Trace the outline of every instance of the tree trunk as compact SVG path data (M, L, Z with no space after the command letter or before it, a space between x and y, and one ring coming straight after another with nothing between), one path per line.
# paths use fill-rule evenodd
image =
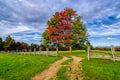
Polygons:
M29 53L31 56L32 52L31 54L31 49L29 49Z
M48 56L49 50L49 48L46 48L46 56Z
M41 55L41 48L39 48L39 55Z
M56 56L58 56L58 47L56 47Z
M73 46L69 45L69 53L72 54L72 47Z

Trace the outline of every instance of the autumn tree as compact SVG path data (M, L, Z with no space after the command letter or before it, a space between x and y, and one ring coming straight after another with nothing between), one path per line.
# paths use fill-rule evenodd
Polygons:
M20 45L21 49L28 49L28 44L24 42L23 41Z
M85 25L81 20L82 17L81 16L77 16L72 22L72 31L71 32L73 41L72 45L75 46L81 46L83 48L87 45L85 44L89 45L88 44L90 45L90 43L88 39L88 35L89 36L86 28Z
M70 52L71 54L72 50L72 45L76 43L77 40L78 44L83 40L85 40L87 36L86 35L87 31L84 24L82 23L80 19L81 19L81 16L78 16L74 10L70 8L66 8L65 10L58 12L56 12L50 20L49 19L47 23L48 25L47 29L43 32L42 36L43 34L43 44L47 45L51 45L56 46L57 49L58 45L62 45L69 46Z

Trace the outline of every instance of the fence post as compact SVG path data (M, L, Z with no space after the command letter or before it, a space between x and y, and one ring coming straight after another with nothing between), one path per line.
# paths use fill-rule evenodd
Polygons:
M34 48L34 57L36 54L36 48Z
M90 46L87 46L88 58L89 61L90 59Z
M49 48L46 48L46 56L48 56L48 54Z
M24 49L22 49L22 54L24 54Z
M25 49L23 49L23 53L25 56Z
M18 55L19 53L18 48L16 51Z
M21 49L19 49L19 55L21 55Z
M39 48L39 55L41 55L41 48Z
M31 49L29 49L29 53L31 56Z
M113 45L111 45L111 49L112 55L113 60L115 61L115 50Z
M56 45L56 58L58 55L58 47Z
M73 46L69 45L69 52L71 55L72 51L72 47Z
M27 52L27 49L25 49L25 54L29 54Z

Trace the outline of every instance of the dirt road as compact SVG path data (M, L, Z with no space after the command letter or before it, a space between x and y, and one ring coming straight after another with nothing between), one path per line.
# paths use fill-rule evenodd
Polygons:
M55 77L57 72L61 67L61 63L65 61L66 59L67 61L67 57L63 57L62 59L57 61L54 63L47 69L42 72L31 78L31 80L50 80L50 79Z
M80 62L83 58L72 56L73 60L73 62L71 64L71 71L72 69L70 76L70 80L83 80L83 77L82 68L80 64L82 63Z

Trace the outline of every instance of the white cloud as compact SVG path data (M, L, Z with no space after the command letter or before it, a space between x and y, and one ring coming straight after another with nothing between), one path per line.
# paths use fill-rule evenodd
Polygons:
M113 1L105 0L101 2L101 0L92 0L94 1L88 0L51 0L53 1L47 0L2 0L0 4L0 31L0 36L4 36L9 35L15 33L20 33L25 35L20 36L16 36L12 35L17 40L22 40L22 38L27 41L30 42L28 41L34 42L33 40L37 40L41 38L41 36L37 35L28 35L27 32L25 33L23 32L25 31L30 31L30 33L42 33L45 29L47 27L46 23L49 18L57 11L63 10L64 8L69 7L75 9L79 15L83 16L83 21L84 21L86 25L88 22L92 22L97 19L98 21L96 22L102 22L102 20L109 16L114 14L118 15L117 18L120 18L119 11L116 10L118 9L115 5L120 1L115 0ZM94 24L93 24L95 28L89 28L89 26L87 26L90 34L92 36L98 36L115 35L119 35L120 33L120 22L118 22L109 26L107 25L102 25L101 27L97 28L98 25ZM112 4L110 5L108 7L108 4ZM32 39L31 41L30 39L31 37ZM2 21L3 20L5 21Z
M107 40L110 40L114 38L108 37L107 36Z
M120 18L120 13L119 16L118 14L116 18L120 19L118 18Z
M40 42L41 37L41 33L39 33L32 31L24 31L22 32L11 34L12 38L14 38L16 41L25 42L29 44L34 43L39 44Z
M28 26L22 25L11 24L11 23L5 21L1 21L0 24L0 36L3 36L8 35L14 33L20 32L28 30L30 30L30 28Z
M107 36L116 35L120 35L120 22L116 22L118 23L115 23L111 25L103 25L99 27L93 28L89 28L88 31L91 36Z
M35 40L40 40L41 39L41 35L37 34L35 34L33 38Z

